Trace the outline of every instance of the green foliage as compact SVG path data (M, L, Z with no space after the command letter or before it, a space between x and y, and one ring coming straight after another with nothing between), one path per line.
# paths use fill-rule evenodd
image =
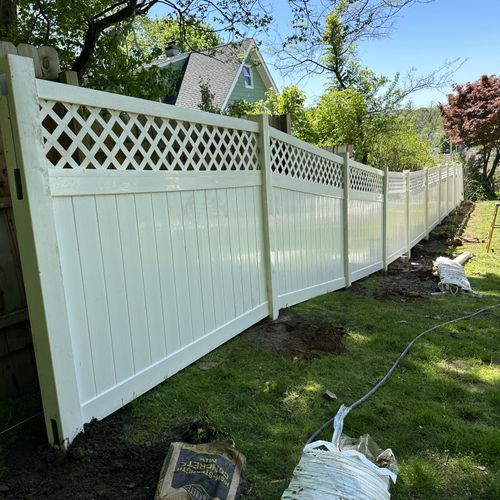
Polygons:
M492 197L491 196L490 186L484 180L484 178L481 172L482 166L482 159L474 156L463 160L464 172L464 198L472 201L485 200Z
M212 48L223 43L223 41L211 26L206 23L191 19L182 25L167 18L158 18L152 19L148 17L139 17L134 21L133 30L128 39L129 43L136 44L141 51L147 63L163 55L166 47L168 43L174 41L181 52L199 51Z
M70 69L76 54L81 50L87 26L83 20L92 18L104 9L109 6L109 1L103 0L90 0L86 1L80 0L71 1L65 0L55 0L48 2L36 2L25 0L18 0L17 30L7 34L7 38L15 44L26 43L37 46L48 45L55 47L58 51L61 63L62 69ZM130 28L130 21L119 25L109 31L109 34L100 46L100 53L95 55L98 61L108 48L116 49L117 42Z
M315 142L315 137L311 134L310 115L305 107L306 94L295 85L291 85L284 88L281 93L277 93L272 90L268 91L267 96L267 103L269 107L274 115L290 115L291 119L292 134L301 139L310 142Z
M345 90L330 90L321 97L316 107L314 114L314 125L318 139L318 145L323 146L328 146L342 144L353 144L356 151L364 150L364 144L366 133L366 129L368 114L368 106L364 95L355 89L347 89Z
M377 137L369 153L368 159L368 163L376 167L386 167L392 171L415 170L434 165L434 159L430 152L429 144L420 139L413 125L400 119L395 121L392 129L387 130L381 134L377 134Z
M221 108L214 103L215 94L211 92L210 87L208 83L200 80L199 88L200 86L201 102L198 106L199 109L206 112L217 114L221 114Z
M225 110L225 114L236 117L241 117L259 115L264 114L268 115L271 114L266 102L267 101L262 100L251 102L244 99L237 99L230 104Z
M166 94L175 91L175 86L179 73L171 68L161 69L153 66L142 67L162 54L167 41L176 40L181 49L198 49L210 48L220 43L220 39L212 27L189 18L181 28L175 20L163 18L153 20L143 17L128 19L110 27L99 39L89 67L81 81L82 86L154 100L158 100ZM48 2L36 2L19 0L17 28L3 37L16 44L23 43L52 46L57 49L63 70L71 69L77 55L81 51L87 28L86 19L90 19L111 5L109 0L55 0Z
M420 108L404 108L399 112L405 119L407 121L413 125L415 131L420 139L427 142L433 147L441 149L446 148L444 152L449 153L449 143L447 147L443 143L447 140L443 130L443 119L438 108L436 107L422 107Z
M271 89L267 92L266 99L254 102L250 102L243 99L236 100L226 108L225 114L239 117L265 114L268 115L290 115L291 119L293 135L309 142L316 142L310 126L310 115L304 106L306 94L295 85L291 85L284 88L282 92L276 92Z

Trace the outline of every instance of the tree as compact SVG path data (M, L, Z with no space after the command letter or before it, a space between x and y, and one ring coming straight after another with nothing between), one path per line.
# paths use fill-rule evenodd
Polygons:
M15 29L16 25L17 17L17 8L15 0L0 0L0 35L1 35Z
M444 128L452 144L461 144L468 147L476 147L480 149L481 161L480 167L483 181L490 191L494 191L494 176L500 160L500 77L493 75L488 76L484 75L476 82L470 82L463 85L454 84L454 93L448 95L448 105L440 104L439 108L444 119Z
M463 61L459 59L449 62L445 61L443 65L426 74L418 75L414 69L410 69L403 79L397 74L391 78L376 74L362 65L358 55L358 47L361 42L386 37L391 33L396 18L404 10L418 3L425 3L432 0L332 0L320 3L323 8L315 9L312 2L295 2L293 29L292 34L284 39L279 53L280 59L277 65L283 71L306 75L313 73L327 75L330 86L337 90L353 88L362 92L367 98L367 102L372 112L383 112L395 110L410 94L423 89L434 88L440 89L449 84L451 76Z
M212 48L223 43L222 39L212 26L204 22L201 22L196 19L191 19L182 26L174 20L165 17L152 19L148 17L141 16L135 19L132 30L127 41L130 46L136 45L142 52L147 62L157 58L162 55L169 42L174 41L181 52L200 51Z
M136 18L146 16L154 6L163 5L167 11L167 17L178 25L182 35L193 29L201 33L208 31L205 22L217 24L217 32L223 32L230 38L241 38L251 31L263 29L270 23L271 18L259 0L120 0L2 0L17 17L12 21L11 17L3 14L0 18L0 28L4 28L0 34L2 38L18 43L23 42L35 45L52 45L60 51L64 67L76 71L82 80L91 71L96 58L105 57L109 62L116 53L116 49L131 31L133 22Z
M378 134L370 150L368 157L368 163L376 167L386 167L393 171L413 170L417 170L434 165L434 160L430 151L429 143L419 138L418 134L414 127L410 122L406 121L404 117L399 117L393 127L382 134Z
M366 141L368 121L368 106L364 95L356 89L337 90L333 89L324 94L320 99L313 114L313 126L316 132L318 146L332 146L342 144L352 144L356 153L356 157L361 160L367 157L367 146Z
M308 142L316 142L311 129L308 112L305 107L306 96L305 92L299 90L297 85L285 86L280 94L271 89L267 93L267 98L266 102L272 115L290 115L292 134L297 137Z
M201 101L198 107L201 111L217 114L221 114L221 110L219 106L216 105L214 101L215 95L210 89L208 82L201 80L199 84Z

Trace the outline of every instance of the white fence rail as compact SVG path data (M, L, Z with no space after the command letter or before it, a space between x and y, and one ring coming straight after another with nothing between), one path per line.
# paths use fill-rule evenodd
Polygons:
M384 172L323 150L269 127L265 116L252 122L182 109L118 95L35 80L30 60L10 55L0 60L0 72L4 80L1 129L6 147L9 174L49 440L67 444L90 419L104 417L266 316L276 317L281 308L339 288L383 268L405 253L462 200L461 167L453 165L409 173Z

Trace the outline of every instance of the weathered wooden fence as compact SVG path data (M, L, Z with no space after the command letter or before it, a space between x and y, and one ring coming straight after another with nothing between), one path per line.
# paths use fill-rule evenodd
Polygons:
M10 55L0 60L3 89L0 105L11 190L49 441L67 444L90 419L104 417L266 316L276 317L281 308L342 287L384 267L405 253L463 199L460 166L450 165L413 173L388 173L327 152L270 127L263 116L253 122L188 110L118 95L36 80L30 60Z

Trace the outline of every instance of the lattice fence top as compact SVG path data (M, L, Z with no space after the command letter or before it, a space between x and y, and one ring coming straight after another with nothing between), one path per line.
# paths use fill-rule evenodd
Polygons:
M368 171L357 167L352 167L350 171L350 189L363 192L382 193L383 191L383 176L375 172Z
M389 172L388 185L388 189L390 193L402 193L406 192L406 183L404 174L395 172Z
M295 178L335 187L342 188L342 165L326 158L274 138L271 138L271 167L274 173Z
M134 113L40 99L42 130L46 156L51 168L82 170L92 169L101 170L129 170L214 171L259 170L257 140L256 133L246 131Z
M411 172L409 178L409 183L410 191L414 191L424 189L425 187L425 173L422 169L421 171Z
M433 184L438 182L439 180L439 167L428 168L428 178L429 184Z

